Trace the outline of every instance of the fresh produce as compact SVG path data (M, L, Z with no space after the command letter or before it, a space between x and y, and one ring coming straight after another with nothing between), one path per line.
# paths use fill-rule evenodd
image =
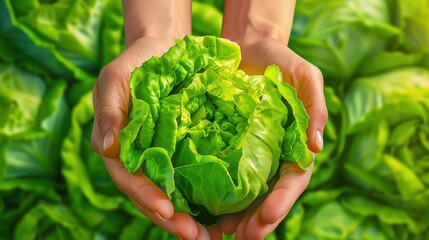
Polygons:
M154 57L133 72L130 82L132 109L129 115L129 124L120 132L121 150L120 157L126 167L131 173L140 168L161 188L170 196L176 210L203 216L207 214L216 215L235 212L245 209L254 199L268 190L267 182L273 177L279 167L279 159L297 163L304 170L312 163L312 156L306 145L308 117L302 104L297 98L295 90L283 81L278 67L274 66L268 67L263 76L249 76L237 69L241 58L239 46L226 40L214 37L185 37L160 58Z

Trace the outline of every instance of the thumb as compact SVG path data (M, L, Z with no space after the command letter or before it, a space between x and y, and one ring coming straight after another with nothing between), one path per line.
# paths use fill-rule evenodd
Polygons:
M308 141L307 143L310 150L315 153L320 152L323 148L323 132L326 121L328 116L328 112L324 103L325 102L321 102L310 106L306 109L310 117L309 123L307 131Z
M309 122L307 130L307 135L308 139L307 144L309 149L314 153L320 152L323 148L323 132L328 116L328 112L324 95L323 76L320 70L315 66L304 60L300 62L300 64L292 70L292 78L285 81L290 82L297 90L298 97L302 102L309 116ZM297 54L296 56L300 58Z
M302 78L301 79L301 90L305 90L301 94L301 98L309 116L310 117L307 132L308 139L307 143L310 150L315 153L320 152L323 148L323 133L324 129L328 116L328 112L325 100L323 88L323 77L319 69L315 67L309 67L305 74L301 74Z
M126 123L127 119L128 110L129 88L127 83L129 75L130 74L117 72L124 68L118 68L113 64L109 64L101 71L94 88L93 94L94 116L94 126L92 136L92 144L97 153L108 158L115 158L119 156L119 135L120 131Z

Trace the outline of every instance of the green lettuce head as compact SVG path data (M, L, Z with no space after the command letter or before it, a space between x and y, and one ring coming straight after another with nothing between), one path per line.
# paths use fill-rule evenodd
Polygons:
M311 240L322 239L378 239L382 240L393 239L425 239L418 229L417 223L408 215L407 211L384 205L356 191L336 188L335 190L320 190L303 196L299 202L295 204L284 221L276 230L281 239L307 239Z
M345 102L349 118L350 149L345 156L346 162L345 167L346 175L350 181L360 188L368 190L377 198L418 214L429 210L428 204L429 200L429 78L429 70L418 68L404 68L372 77L357 79L351 86L350 92L345 96Z
M13 226L32 205L40 199L56 199L54 185L61 163L58 148L64 136L63 132L68 122L68 108L64 98L65 82L57 81L52 85L46 85L42 78L12 65L0 64L0 190L0 236L8 239L12 239Z
M390 14L388 1L384 0L338 0L332 1L306 0L297 1L297 3L293 26L289 45L294 51L305 59L313 63L321 69L328 83L333 85L341 81L346 81L360 71L359 66L363 63L370 57L380 52L383 52L388 45L388 41L401 32L398 29L390 24Z
M6 65L0 64L0 143L0 183L19 181L25 181L30 185L33 180L52 179L57 176L60 163L59 147L64 135L65 128L68 123L69 110L63 95L66 86L64 81L57 81L48 87L42 79L38 76L27 72L12 65Z
M130 82L132 109L129 114L129 122L120 135L121 148L120 159L131 173L140 169L170 196L176 210L193 214L203 222L207 223L212 216L235 212L245 209L255 198L268 191L267 182L276 174L280 159L296 163L305 170L312 162L312 157L306 145L306 130L308 123L308 117L302 104L297 98L293 88L282 82L282 77L278 67L274 66L267 68L264 75L249 76L237 69L241 59L239 46L226 40L214 37L193 37L187 36L161 57L153 57L133 72Z
M5 0L0 2L0 56L8 61L15 60L33 71L43 74L47 73L59 77L73 78L84 81L92 80L88 75L96 75L101 67L119 54L124 46L123 27L123 15L120 1L110 0L74 0L40 1L33 0L27 1L18 0L18 1Z

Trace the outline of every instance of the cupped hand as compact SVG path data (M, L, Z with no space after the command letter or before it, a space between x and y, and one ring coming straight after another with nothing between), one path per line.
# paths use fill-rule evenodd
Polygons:
M283 80L293 86L297 91L297 96L302 102L310 117L307 132L308 141L307 142L308 148L314 153L321 151L323 147L323 132L328 114L323 92L323 78L319 69L299 56L286 46L283 42L273 39L268 38L251 43L237 41L241 48L242 52L242 58L241 67L247 74L262 74L267 66L274 64L279 66L283 74ZM310 180L313 167L313 163L305 172L295 163L289 163L283 162L280 166L278 179L274 179L269 183L272 185L270 193L254 202L249 208L242 212L223 216L219 224L221 230L227 234L236 234L236 239L262 239L276 228L285 217L294 203L306 188Z
M92 135L92 144L94 149L103 159L108 171L117 187L133 202L137 209L159 226L172 234L176 235L183 239L210 239L209 233L204 227L197 223L187 214L174 212L173 206L168 197L147 177L146 177L142 171L130 174L119 159L119 134L121 129L126 125L127 121L129 102L129 81L131 73L134 69L153 56L159 56L166 52L172 45L172 43L165 43L154 38L146 37L137 40L132 44L119 56L105 67L100 73L93 90L94 119L94 123ZM210 232L213 236L217 234L216 228L212 228Z

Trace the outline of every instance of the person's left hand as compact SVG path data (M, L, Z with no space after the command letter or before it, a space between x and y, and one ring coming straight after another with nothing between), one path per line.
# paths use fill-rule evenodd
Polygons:
M278 65L283 73L283 80L293 86L297 91L297 96L302 102L310 117L309 124L307 131L308 140L307 144L309 149L314 153L321 151L323 147L323 131L328 115L323 92L323 78L319 69L296 54L283 43L277 40L268 38L251 43L238 42L242 51L242 58L241 67L247 74L263 74L264 69L268 66L274 64ZM262 239L276 228L285 217L294 203L306 188L310 180L313 167L313 163L305 172L295 163L282 162L280 166L278 179L273 179L269 184L273 185L271 192L266 196L256 200L250 207L243 211L238 213L226 215L222 217L219 223L220 228L224 233L229 235L235 233L237 239Z

